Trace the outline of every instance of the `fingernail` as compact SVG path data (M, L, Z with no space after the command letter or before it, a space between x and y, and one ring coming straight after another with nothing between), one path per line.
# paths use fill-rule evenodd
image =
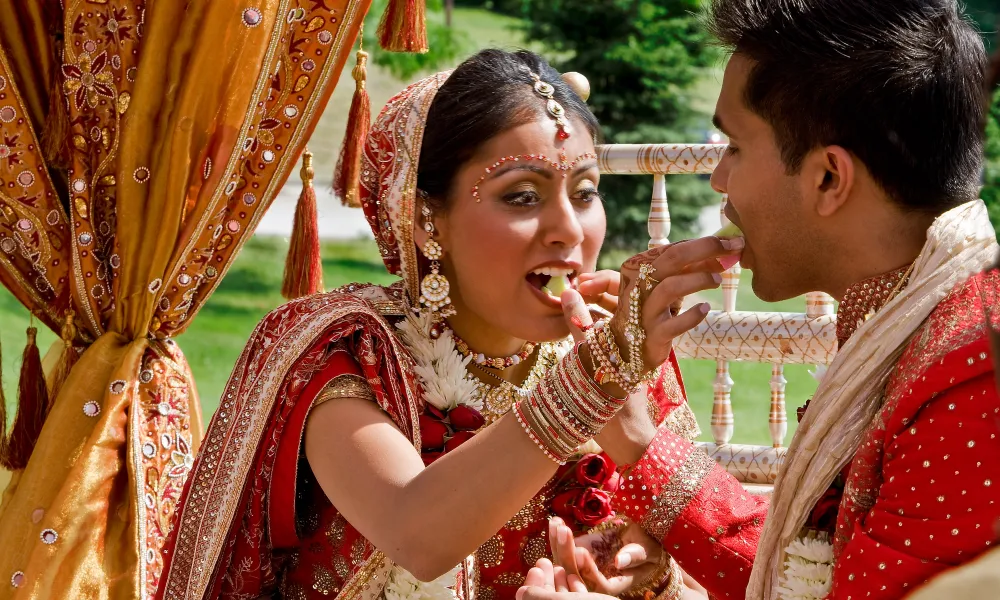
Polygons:
M730 239L726 238L727 239L721 239L720 242L723 248L727 250L729 250L732 248L732 244Z
M624 555L619 555L616 559L616 567L619 569L623 569L628 566L631 562L631 556L626 554Z
M721 274L715 273L713 273L712 276L714 282L718 284L722 282L722 278Z
M729 249L734 250L738 250L742 249L745 245L745 240L741 236L736 238L732 238L730 241Z
M707 303L701 303L699 306L699 311L703 314L707 314L710 310L710 305Z

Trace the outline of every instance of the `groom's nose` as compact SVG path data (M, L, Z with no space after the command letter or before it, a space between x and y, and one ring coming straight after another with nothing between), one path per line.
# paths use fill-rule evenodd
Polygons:
M710 179L711 187L717 192L721 194L728 194L728 175L729 165L728 154L724 153L722 158L713 172Z

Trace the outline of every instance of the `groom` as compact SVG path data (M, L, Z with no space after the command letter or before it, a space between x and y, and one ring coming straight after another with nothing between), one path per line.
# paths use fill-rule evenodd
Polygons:
M641 526L716 598L773 598L810 589L820 598L900 598L936 574L969 561L990 548L1000 508L1000 408L984 318L985 298L997 298L1000 273L984 271L997 255L995 237L978 194L983 144L981 94L987 57L980 38L952 0L712 0L709 10L710 31L732 50L715 115L716 125L730 137L730 147L712 177L713 188L730 196L726 215L746 233L742 265L753 272L753 291L764 300L777 301L818 289L840 298L837 333L841 349L805 413L771 498L755 497L693 445L635 414L625 414L597 440L619 464L629 464L614 509ZM787 564L819 564L810 574ZM532 599L549 594L532 588ZM584 297L596 291L580 285Z

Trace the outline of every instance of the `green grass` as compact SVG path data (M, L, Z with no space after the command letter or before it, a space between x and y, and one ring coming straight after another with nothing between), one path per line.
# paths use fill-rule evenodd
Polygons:
M229 375L252 330L263 316L281 303L280 288L287 242L281 238L256 236L249 240L217 290L198 314L188 330L177 337L195 376L206 420L215 410ZM733 442L769 444L768 424L770 365L733 362L730 373L734 381L732 401L736 424ZM324 283L329 290L351 282L390 283L396 279L385 272L373 240L326 242L323 247ZM3 358L4 386L11 409L16 395L16 382L28 313L5 289L0 292L0 338L7 351ZM711 440L709 425L715 373L715 362L686 360L681 365L690 401L705 432L703 440ZM788 412L794 416L794 408L804 402L816 388L806 367L789 365L786 369ZM804 301L799 299L768 306L755 298L749 288L749 277L744 277L737 302L742 309L804 311ZM43 353L57 336L42 328L39 342ZM702 295L716 306L721 304L721 296L717 293ZM790 422L789 440L794 426Z

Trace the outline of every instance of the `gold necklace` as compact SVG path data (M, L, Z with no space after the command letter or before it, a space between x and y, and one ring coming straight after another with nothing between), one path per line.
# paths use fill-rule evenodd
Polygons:
M483 408L481 412L485 420L486 425L493 423L509 411L515 402L527 396L544 375L558 363L560 343L554 342L546 342L538 345L536 361L526 379L518 386L483 369L482 371L497 379L499 385L493 385L477 378L471 373L467 372L466 376L475 382L478 399L482 401Z

